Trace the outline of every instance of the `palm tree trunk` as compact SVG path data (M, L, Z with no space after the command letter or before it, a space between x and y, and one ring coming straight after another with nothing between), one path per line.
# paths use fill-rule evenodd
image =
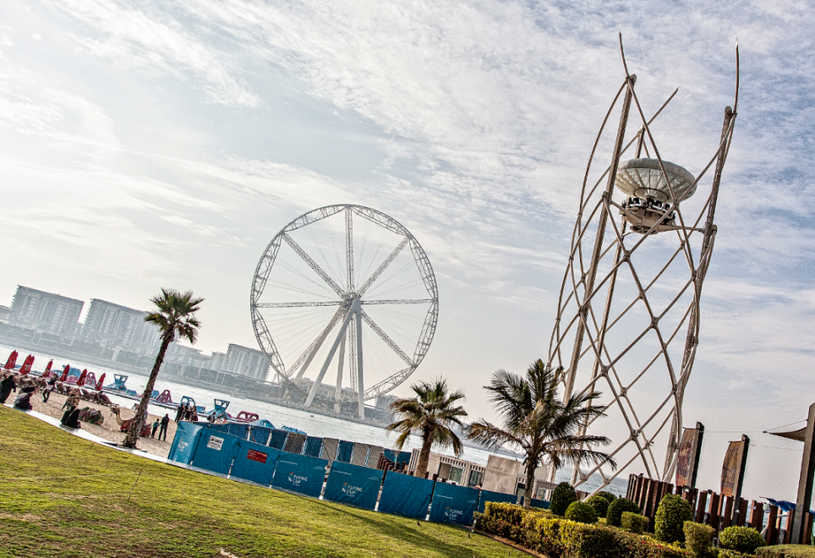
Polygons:
M524 499L524 508L530 509L531 507L532 500L534 496L534 490L535 472L537 467L533 464L527 464L526 487Z
M174 337L174 330L171 330L163 336L161 345L154 364L135 416L131 421L123 445L126 447L135 449L142 426L143 426L150 397L152 393L156 380L167 350Z
M423 444L419 456L415 476L423 478L427 472L427 468L429 460L430 451L432 446L432 432L423 434Z

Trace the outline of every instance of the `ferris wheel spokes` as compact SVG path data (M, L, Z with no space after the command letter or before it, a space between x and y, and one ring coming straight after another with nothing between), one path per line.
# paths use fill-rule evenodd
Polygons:
M318 264L304 251L300 245L287 234L283 234L282 238L328 285L341 297L345 294L343 290Z

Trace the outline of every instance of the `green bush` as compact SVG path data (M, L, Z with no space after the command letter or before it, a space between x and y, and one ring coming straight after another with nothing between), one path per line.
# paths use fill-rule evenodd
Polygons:
M655 537L658 541L670 543L684 541L684 532L683 530L685 521L692 521L693 517L692 510L690 503L684 500L679 495L669 494L664 496L658 507L655 517L654 531Z
M621 516L621 528L630 532L639 534L647 531L650 521L647 517L631 512L623 512Z
M554 515L563 516L566 510L571 503L576 501L577 497L575 489L568 482L561 482L553 491L551 502L550 510Z
M564 515L565 519L581 523L591 524L597 522L598 517L594 507L587 503L579 501L574 501L568 507Z
M555 517L547 512L528 510L509 504L488 503L484 514L475 514L476 528L490 533L508 538L523 546L552 558L696 558L681 548L656 542L651 538L596 524L586 524ZM737 555L736 551L723 551ZM731 556L725 558L742 558L739 556Z
M610 528L564 520L560 520L560 538L564 551L562 555L566 558L620 558L625 555L621 541L616 530Z
M528 529L524 546L552 558L558 558L562 555L564 550L561 542L559 528L562 520L554 518L551 515L547 516L540 514L530 520L523 523Z
M712 558L714 552L712 546L712 539L715 529L708 525L685 521L683 528L685 537L685 548L696 558Z
M723 548L749 554L753 554L757 548L767 545L760 533L755 528L747 527L731 526L723 530L719 535L719 544Z
M756 549L755 554L757 558L815 558L815 546L809 545L800 545L789 544L785 545L779 545L760 547Z
M598 517L606 517L607 512L610 502L603 494L598 493L591 496L591 497L585 502L593 507Z
M617 496L607 491L599 491L594 495L601 496L604 498L610 503L617 499Z
M611 502L608 509L606 517L607 523L609 525L618 527L621 526L621 517L623 512L631 512L639 514L640 510L636 503L626 498L619 498Z
M716 553L715 558L752 558L752 555L744 554L735 550L722 548L718 549L715 549Z

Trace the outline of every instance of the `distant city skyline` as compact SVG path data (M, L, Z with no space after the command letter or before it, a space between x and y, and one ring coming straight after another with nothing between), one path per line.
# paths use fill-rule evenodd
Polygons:
M147 311L130 308L113 302L92 298L81 322L84 301L24 286L19 284L10 305L7 318L0 321L32 332L31 342L38 344L36 334L52 336L52 341L58 341L71 350L110 359L113 364L137 365L137 358L142 364L151 363L160 343L160 332L155 325L144 321ZM213 351L208 355L195 348L173 343L167 354L167 361L179 361L185 364L193 363L199 367L241 375L268 382L269 363L262 351L232 343L228 344L224 352ZM13 343L14 333L0 329L0 339L4 338ZM122 352L135 353L129 358L122 358ZM94 350L93 345L98 345L100 349L108 349L104 353Z

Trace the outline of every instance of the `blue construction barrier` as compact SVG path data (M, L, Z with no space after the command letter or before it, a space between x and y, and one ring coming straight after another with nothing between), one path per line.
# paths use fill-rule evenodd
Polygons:
M437 482L433 493L432 504L430 512L430 521L466 525L471 525L473 521L473 514L476 510L480 495L477 489Z
M327 460L306 456L288 453L281 453L278 459L272 485L274 487L296 492L317 498L322 490L325 474L325 468L327 464Z
M334 461L330 470L324 494L324 499L372 510L375 508L384 471Z
M281 430L276 429L272 431L271 440L269 443L269 446L279 450L282 450L285 444L286 438L288 436L288 432Z
M229 473L237 448L238 438L224 433L207 429L200 434L192 460L190 465L225 475Z
M266 486L271 485L280 452L272 448L240 439L236 453L230 476L247 480Z
M481 496L479 501L478 510L479 513L484 513L485 507L485 503L488 501L503 503L508 503L515 504L517 501L517 495L501 493L485 490L481 490Z
M337 454L335 460L341 462L346 463L350 463L353 453L354 443L349 441L341 440L339 442Z
M268 445L269 440L271 436L272 430L271 428L260 426L252 426L249 435L249 441L265 446Z
M176 431L171 447L168 458L174 461L185 464L189 464L192 460L199 436L205 427L188 422L179 422Z
M396 457L396 464L409 464L411 457L411 452L403 451L399 451Z
M387 472L378 508L379 512L391 513L424 520L427 515L433 489L434 482L430 480L414 477L394 472Z
M313 437L309 436L306 440L305 448L303 454L308 456L315 457L319 458L320 456L323 444L323 438L317 437Z
M533 498L531 502L531 507L536 508L548 510L550 507L551 503L548 501L536 499Z
M235 436L241 439L247 439L247 435L248 425L246 424L227 423L227 433L233 436Z

